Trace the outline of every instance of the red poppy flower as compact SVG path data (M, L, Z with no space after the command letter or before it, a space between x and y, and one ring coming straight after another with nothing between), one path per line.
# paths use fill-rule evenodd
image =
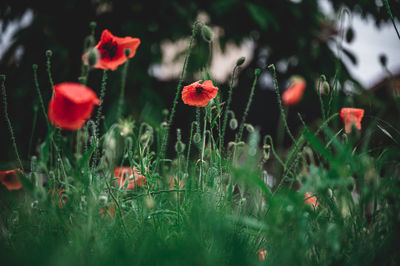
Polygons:
M342 108L340 112L340 116L345 125L345 131L347 134L351 133L352 127L353 124L358 130L361 130L361 121L364 115L364 109L354 108Z
M22 185L20 181L16 172L17 171L19 171L22 175L22 171L19 169L14 170L0 171L0 179L2 184L9 190L18 190L22 188Z
M128 180L127 190L132 190L136 188L137 187L141 187L142 185L146 185L146 181L144 176L138 171L136 167L133 166L133 168L125 167L119 167L115 168L114 174L114 178L118 178L117 183L118 183L120 187L124 187L125 185L126 180Z
M317 197L316 199L316 197L311 195L310 193L306 192L304 196L304 200L307 205L310 205L313 210L317 207L318 207Z
M91 115L94 104L98 105L100 102L95 93L89 88L83 85L76 83L65 82L54 86L54 94L49 104L48 117L51 123L60 128L70 130L76 130L82 127L86 121Z
M122 64L127 60L127 55L126 57L124 49L129 49L130 51L128 58L132 58L135 54L137 49L140 44L140 39L136 38L128 37L122 37L124 38L114 36L109 30L105 29L102 33L99 43L94 47L99 51L100 57L94 67L102 69L117 70L118 66ZM85 55L88 56L88 54Z
M211 80L207 80L202 83L201 85L199 81L198 81L184 87L182 93L182 99L185 104L198 107L202 107L206 106L211 99L215 98L218 92L218 88L213 86L212 82Z
M289 106L291 105L295 105L300 101L302 97L306 87L306 83L304 79L299 77L297 77L292 79L291 85L286 89L282 95L282 100L284 104Z

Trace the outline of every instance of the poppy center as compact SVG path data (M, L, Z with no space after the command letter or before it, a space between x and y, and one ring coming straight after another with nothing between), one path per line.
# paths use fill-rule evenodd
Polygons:
M102 58L107 57L111 59L115 57L117 50L117 43L114 41L111 40L105 43L101 46L101 56L104 57Z
M12 183L14 179L14 175L11 173L7 174L4 176L4 181L7 183Z
M201 94L203 90L203 87L199 86L197 87L196 88L196 92L197 94Z

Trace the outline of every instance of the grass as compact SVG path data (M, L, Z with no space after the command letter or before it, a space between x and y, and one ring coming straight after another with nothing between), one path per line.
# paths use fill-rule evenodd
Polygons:
M228 147L222 146L226 141L220 138L221 127L225 131L228 108L223 113L215 100L196 114L201 117L192 122L190 132L181 132L190 136L190 143L182 143L179 130L177 143L168 142L176 147L176 154L164 159L170 127L190 53L189 49L167 125L155 128L143 121L128 120L123 117L105 132L101 132L98 113L96 122L90 121L80 131L59 133L49 124L49 136L38 145L40 152L24 160L32 163L19 178L24 188L19 191L8 191L2 186L0 206L0 243L1 265L281 265L397 265L400 260L398 251L400 231L399 140L398 125L390 125L395 130L383 131L392 140L388 145L376 147L371 137L382 129L373 123L359 131L354 128L351 134L345 134L338 120L338 108L332 105L333 114L314 127L304 124L297 135L293 135L284 120L285 128L293 141L291 149L278 152L270 136L261 136L257 128L242 139L244 125L254 91L256 79L239 129L239 138ZM132 190L116 185L113 169L120 166L136 167L146 179L146 184ZM318 201L315 207L305 203L306 192ZM260 249L268 251L265 260L258 259ZM267 177L272 173L275 185L267 185ZM50 62L48 57L48 74L51 82ZM194 142L192 138L196 133L201 140ZM332 90L330 97L338 97ZM279 89L275 88L280 103ZM285 110L280 105L283 119ZM40 97L39 83L35 80ZM275 71L273 81L277 84ZM106 88L106 79L101 85Z

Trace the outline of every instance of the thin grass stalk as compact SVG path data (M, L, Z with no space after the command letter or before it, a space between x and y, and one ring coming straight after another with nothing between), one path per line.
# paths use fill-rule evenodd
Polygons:
M397 35L400 41L400 35L395 23L394 18L392 14L390 6L388 0L384 0L386 9L387 9L387 12L390 18L395 29Z
M0 75L1 85L1 86L3 97L4 115L7 122L14 150L17 157L17 159L20 165L21 170L24 172L23 164L22 163L18 150L14 133L11 122L8 115L7 103L7 99L5 85L6 76L4 75Z

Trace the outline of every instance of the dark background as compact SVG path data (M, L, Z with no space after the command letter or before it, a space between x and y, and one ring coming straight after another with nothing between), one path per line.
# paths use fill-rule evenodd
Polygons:
M33 152L46 133L45 121L39 111L37 125L32 132L34 107L38 105L38 99L33 80L32 64L39 64L39 82L46 106L51 96L51 88L47 77L45 50L53 50L52 72L55 83L66 81L77 81L80 74L84 38L90 33L89 22L97 21L96 43L103 29L108 29L116 36L129 36L141 38L141 44L130 65L127 79L125 116L131 115L135 120L143 120L157 126L161 121L161 109L171 107L178 80L160 81L149 75L149 66L161 60L160 42L167 39L175 41L191 35L191 26L200 12L205 12L210 18L209 26L220 26L225 32L218 40L224 48L228 41L239 43L246 38L252 38L256 44L253 59L248 66L239 72L239 83L234 89L232 107L239 122L248 99L255 67L263 68L280 60L296 59L299 63L288 67L287 71L278 74L281 93L286 86L288 78L295 73L306 78L308 86L302 102L289 110L289 125L295 130L300 123L296 113L301 112L306 122L313 122L321 118L318 97L314 89L315 80L323 73L332 81L337 69L339 83L351 78L342 62L336 58L328 46L338 34L344 34L344 41L351 41L351 29L338 29L339 21L328 21L318 8L317 1L305 0L296 3L289 1L204 0L200 1L126 1L80 0L58 1L21 1L5 0L0 3L0 17L3 31L12 20L19 18L29 9L33 11L34 17L30 25L18 31L14 37L15 41L0 61L0 73L7 76L6 85L10 118L14 128L18 146L23 160L28 161L29 140L33 132ZM275 94L272 90L261 89L257 85L255 98L249 113L248 122L260 127L262 135L269 134L276 136L279 112ZM331 2L337 13L345 6L352 12L372 16L378 25L389 19L385 8L376 6L374 1L346 1L336 0ZM104 105L107 123L112 123L120 86L121 67L110 74ZM193 83L193 72L203 68L207 62L208 47L198 34L189 64L184 84ZM381 111L388 94L383 93L382 100L371 98L371 92L364 92L356 97L345 97L341 92L339 103L368 108L366 116L370 113ZM0 126L0 163L11 167L16 165L2 104ZM194 109L179 102L174 125L183 129L183 141L187 141L190 124L194 116ZM99 94L102 71L94 69L87 84ZM400 1L390 1L393 15L399 14ZM222 96L226 99L228 83L219 85ZM356 64L356 60L347 50L342 55L347 56ZM16 50L24 48L21 58L16 58ZM171 140L175 137L175 130L171 129ZM228 136L233 137L233 133L228 130ZM390 113L390 105L384 111ZM263 54L267 49L268 57Z

